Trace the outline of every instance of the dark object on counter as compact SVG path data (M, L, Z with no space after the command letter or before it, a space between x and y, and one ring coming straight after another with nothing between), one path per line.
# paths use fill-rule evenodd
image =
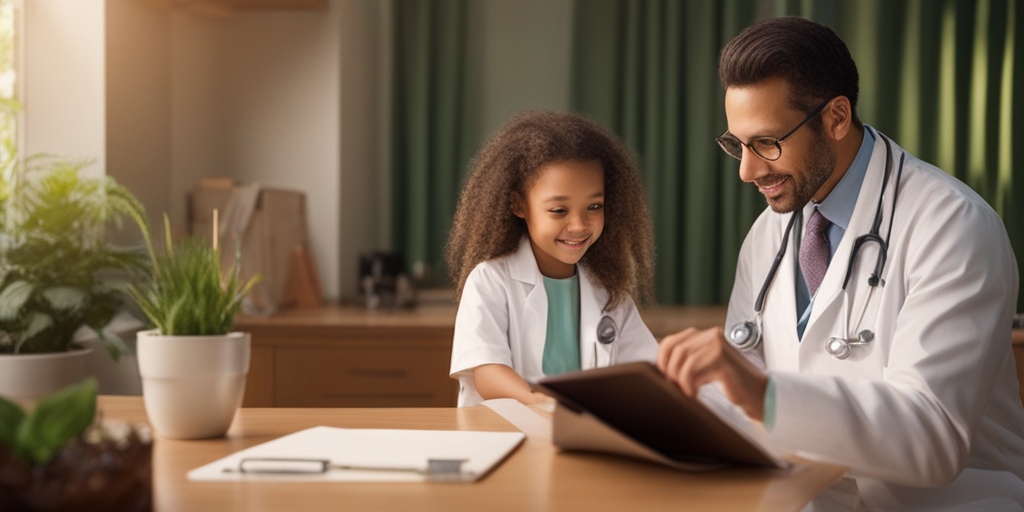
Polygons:
M359 266L359 275L360 291L363 301L369 309L383 308L410 307L416 306L415 287L404 269L404 257L401 253L373 252L360 255Z

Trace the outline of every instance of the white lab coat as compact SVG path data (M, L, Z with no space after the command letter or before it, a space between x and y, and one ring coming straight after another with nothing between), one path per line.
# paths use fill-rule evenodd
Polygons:
M470 273L463 290L455 324L450 375L460 381L458 406L478 405L482 400L474 384L472 369L485 364L503 364L512 368L530 384L545 376L542 370L542 357L547 325L547 297L542 277L528 240L525 236L517 251L509 255L481 263ZM591 282L584 265L578 265L580 296L580 342L581 368L586 369L639 360L655 361L657 342L641 318L633 301L628 298L610 312L601 312L608 298L607 291ZM617 335L609 345L597 341L597 325L605 314L610 316L616 325Z
M853 478L836 485L857 510L939 510L963 505L965 510L1020 510L1024 505L1024 419L1011 343L1011 323L1018 290L1018 269L1002 223L986 202L964 184L940 170L906 154L882 285L874 291L859 328L855 321L868 297L867 277L875 266L878 245L868 243L858 256L850 284L849 337L865 327L876 334L870 345L854 348L849 360L837 360L825 352L824 340L842 333L844 322L842 284L855 238L870 231L885 169L885 145L877 135L870 163L848 228L821 284L802 342L797 339L794 288L796 251L788 249L763 306L763 348L749 355L768 369L775 387L776 407L771 439L781 450L848 467ZM766 210L755 222L742 247L726 325L753 318L753 305L778 248L789 217ZM893 168L885 195L881 237L886 236L901 149L893 144Z

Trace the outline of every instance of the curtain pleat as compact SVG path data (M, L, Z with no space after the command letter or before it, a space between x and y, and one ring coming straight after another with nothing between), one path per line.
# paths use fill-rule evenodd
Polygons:
M467 57L468 6L466 0L400 0L394 7L394 29L392 135L392 231L393 249L403 255L407 266L420 261L434 269L435 275L444 276L443 251L465 170L477 143L472 113L477 107L474 100L476 94L468 87L471 61Z

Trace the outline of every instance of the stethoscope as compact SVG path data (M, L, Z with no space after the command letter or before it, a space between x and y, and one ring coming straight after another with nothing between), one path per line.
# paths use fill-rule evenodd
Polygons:
M856 324L859 327L876 286L885 282L880 278L886 262L888 245L891 234L896 203L906 153L901 153L894 190L889 226L885 240L879 235L882 221L883 200L892 168L892 153L889 139L876 131L886 145L886 168L872 226L869 232L855 239L842 287L844 328L843 336L833 336L828 338L825 343L826 352L840 360L847 359L852 353L854 347L868 345L874 338L874 332L868 329L860 330L856 337L848 337L849 329L849 295L847 288L860 249L869 243L876 243L879 249L874 270L867 279L869 291ZM753 350L760 346L762 339L762 310L766 295L773 282L787 248L790 234L797 218L802 216L802 211L793 214L787 225L780 248L776 255L768 274L760 290L754 305L755 319L735 323L727 333L728 339L740 350Z
M609 355L609 364L614 364L615 346L613 343L617 337L617 325L610 315L603 315L599 321L596 330L597 340L599 344L608 347ZM594 365L597 366L598 358L598 345L594 345Z

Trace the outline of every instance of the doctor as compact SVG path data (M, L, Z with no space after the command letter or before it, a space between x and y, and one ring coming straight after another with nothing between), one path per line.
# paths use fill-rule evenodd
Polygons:
M1002 222L984 200L950 175L915 158L857 118L858 73L845 44L827 27L796 17L773 18L749 27L727 44L720 57L728 130L717 139L722 149L739 160L740 179L758 186L769 206L754 223L742 247L727 316L727 329L685 330L662 340L657 364L685 393L692 394L703 384L716 381L751 418L762 421L775 445L783 451L849 468L849 475L812 504L823 510L1024 510L1024 418L1011 347L1011 324L1018 288L1018 271Z
M479 154L461 195L448 245L448 263L460 302L456 318L450 375L460 382L459 406L475 405L488 398L513 398L528 404L552 400L533 390L531 384L544 376L631 361L655 359L658 344L639 316L633 297L645 297L653 282L653 230L646 206L642 174L625 145L594 122L576 114L528 111L511 119Z

